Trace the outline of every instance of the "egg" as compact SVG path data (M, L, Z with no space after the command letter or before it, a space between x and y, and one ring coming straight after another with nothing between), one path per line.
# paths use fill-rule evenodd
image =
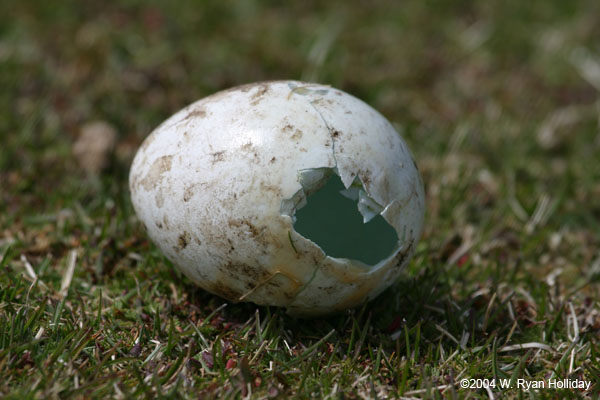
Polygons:
M351 308L375 297L395 281L412 256L423 229L425 203L423 186L418 169L404 141L388 120L364 102L343 91L324 85L294 81L275 81L249 84L222 91L197 101L171 116L148 136L138 151L131 166L129 181L132 203L150 238L173 264L200 287L231 302L250 301L257 304L285 307L290 314L314 316Z

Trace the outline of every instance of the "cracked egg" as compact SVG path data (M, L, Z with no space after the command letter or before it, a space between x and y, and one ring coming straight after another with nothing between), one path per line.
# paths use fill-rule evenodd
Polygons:
M318 315L353 307L376 296L393 283L409 260L422 231L424 215L424 192L418 169L405 143L395 129L382 115L360 100L342 91L323 85L291 81L278 81L244 85L214 94L192 104L173 115L148 136L136 155L130 171L130 188L133 205L149 236L173 264L199 286L232 302L249 301L259 304L286 307L290 314Z

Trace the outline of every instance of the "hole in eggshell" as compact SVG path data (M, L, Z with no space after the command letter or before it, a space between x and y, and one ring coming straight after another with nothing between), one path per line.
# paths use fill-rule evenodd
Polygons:
M348 188L345 188L335 169L327 168L318 168L300 171L299 180L303 189L291 199L282 201L282 213L292 216L295 231L316 244L330 257L358 260L369 265L374 265L390 256L398 247L398 236L395 230L380 214L383 208L367 195L358 179Z

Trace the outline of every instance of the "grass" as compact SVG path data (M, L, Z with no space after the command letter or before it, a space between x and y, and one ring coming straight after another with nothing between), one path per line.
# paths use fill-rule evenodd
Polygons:
M0 398L171 398L396 398L597 398L600 387L600 72L600 7L597 1L466 1L344 2L189 1L49 2L30 0L0 7ZM241 83L280 78L315 80L341 88L369 102L400 128L420 167L427 191L427 220L424 236L405 276L378 298L360 308L319 320L295 320L279 309L228 303L199 289L177 272L148 240L132 211L127 188L128 167L138 145L155 126L184 105L218 90ZM86 174L72 151L82 126L96 119L106 122L117 132L117 147L101 174ZM591 381L590 390L548 389L527 392L516 387L517 379L546 380L554 377ZM462 378L510 379L511 390L460 389Z

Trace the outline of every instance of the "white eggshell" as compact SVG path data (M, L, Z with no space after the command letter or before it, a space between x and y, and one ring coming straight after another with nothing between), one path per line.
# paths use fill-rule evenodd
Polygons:
M245 85L217 93L196 102L173 115L148 136L135 157L130 171L130 188L133 205L149 236L171 261L193 281L206 290L232 301L251 301L258 304L286 307L291 314L316 315L352 307L376 296L392 284L408 261L422 232L424 213L424 193L419 173L406 145L391 124L374 109L351 95L328 86L292 81L278 81ZM399 239L397 248L392 255L372 267L355 260L329 257L314 243L295 232L291 214L284 212L286 201L303 194L298 171L314 168L336 168L347 189L358 176L368 196L383 207L382 217L397 231Z

